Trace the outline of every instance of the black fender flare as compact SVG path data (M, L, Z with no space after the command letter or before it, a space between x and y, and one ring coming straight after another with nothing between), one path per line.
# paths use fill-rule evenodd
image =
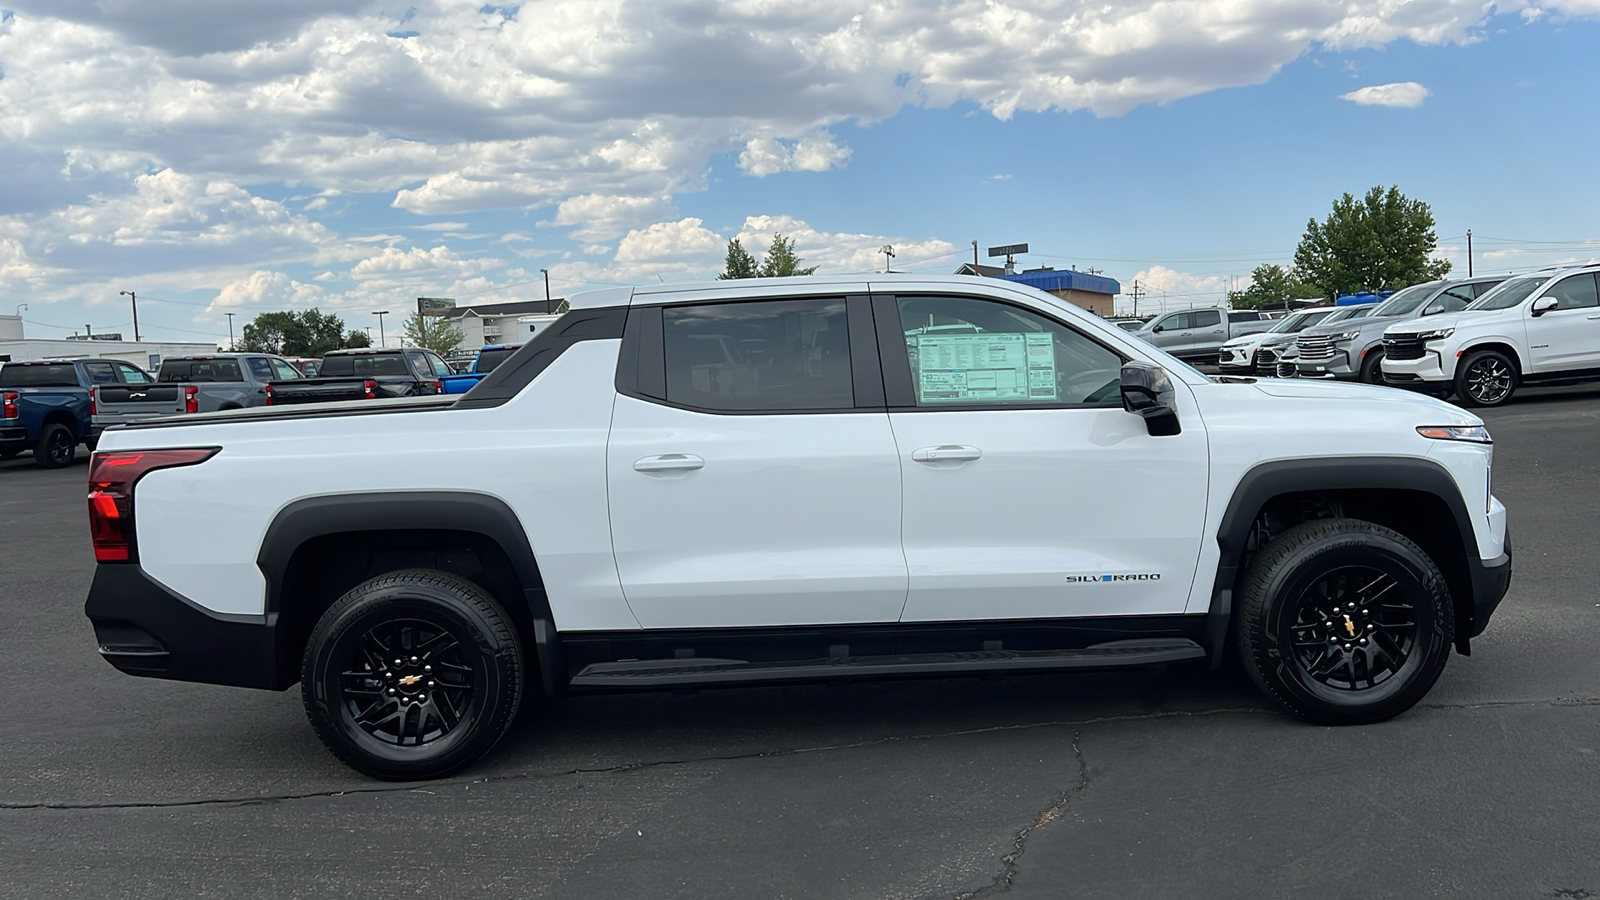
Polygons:
M1248 470L1236 485L1218 529L1219 562L1205 629L1214 669L1221 664L1231 618L1232 596L1240 574L1239 565L1257 515L1272 498L1285 494L1345 490L1401 490L1428 493L1440 499L1450 511L1469 563L1479 559L1474 528L1460 489L1447 469L1434 460L1418 457L1349 457L1284 460L1262 463ZM1458 623L1459 644L1481 632L1484 623L1472 621L1471 616ZM1458 610L1474 610L1473 598L1456 598Z
M555 675L561 672L555 622L530 542L519 518L506 502L490 494L468 491L418 491L350 493L321 495L292 502L278 511L265 533L255 562L266 580L265 612L269 622L275 621L282 605L285 576L293 556L307 541L327 535L369 531L396 531L396 522L428 522L426 530L456 531L480 534L494 541L505 553L515 571L531 618L539 665L546 692L556 689Z

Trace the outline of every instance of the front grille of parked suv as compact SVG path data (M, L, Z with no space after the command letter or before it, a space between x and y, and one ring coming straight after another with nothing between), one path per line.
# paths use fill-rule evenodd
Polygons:
M1424 355L1424 343L1414 337L1386 337L1384 339L1385 358L1392 360L1410 360L1421 359Z
M1289 361L1281 361L1277 364L1276 373L1277 377L1284 378L1292 378L1297 376L1297 366L1295 362Z
M1275 349L1257 349L1254 356L1254 365L1258 371L1270 371L1274 369L1278 363L1279 355Z
M1315 336L1313 337L1300 337L1297 341L1300 359L1306 361L1322 361L1330 359L1335 355L1334 344L1330 337Z

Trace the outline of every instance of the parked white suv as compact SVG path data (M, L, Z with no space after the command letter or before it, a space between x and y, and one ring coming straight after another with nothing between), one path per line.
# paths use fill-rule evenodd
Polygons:
M1578 382L1600 379L1600 265L1544 270L1507 279L1460 312L1392 325L1384 334L1383 375L1388 384L1453 393L1461 403L1471 406L1496 406L1507 402L1520 384Z
M383 778L437 777L478 759L506 730L526 694L913 676L1014 673L1219 662L1234 651L1260 687L1300 717L1326 724L1370 723L1402 713L1432 688L1453 646L1465 654L1506 591L1511 572L1505 508L1488 492L1492 445L1480 419L1435 399L1360 385L1211 379L1090 313L1035 289L994 279L875 276L743 280L602 290L570 297L571 310L465 394L209 413L107 430L90 468L89 512L97 569L86 605L103 657L129 674L281 690L297 683L314 729L333 752L358 770Z

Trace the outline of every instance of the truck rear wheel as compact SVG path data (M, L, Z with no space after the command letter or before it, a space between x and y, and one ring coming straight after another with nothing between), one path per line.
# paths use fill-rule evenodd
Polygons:
M60 423L50 423L43 427L34 446L34 463L41 468L60 468L71 464L75 457L77 441L74 437L70 428Z
M482 588L469 581L440 571L416 569L388 573L358 585L334 604L314 627L302 664L302 696L309 719L324 744L345 763L367 775L396 781L447 776L481 758L499 741L515 717L523 689L524 671L522 652L508 615Z
M1312 723L1331 725L1381 722L1409 709L1429 691L1445 667L1453 637L1453 608L1448 589L1436 565L1418 546L1399 533L1366 521L1334 518L1302 523L1272 540L1252 564L1242 593L1235 625L1242 663L1256 684L1295 715Z

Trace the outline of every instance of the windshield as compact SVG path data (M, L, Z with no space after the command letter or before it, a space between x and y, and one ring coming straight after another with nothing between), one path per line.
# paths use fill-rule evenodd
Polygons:
M1377 304L1367 304L1365 305L1341 308L1330 315L1324 320L1322 324L1330 324L1342 321L1347 321L1362 318L1371 314Z
M1377 306L1372 315L1379 317L1404 315L1416 311L1432 293L1437 286L1436 282L1409 287L1396 293Z
M1284 318L1270 329L1270 333L1294 333L1316 324L1328 315L1329 311L1322 310L1298 313Z
M1500 310L1514 307L1525 299L1535 290L1549 279L1549 274L1510 279L1498 285L1466 307L1467 310Z

